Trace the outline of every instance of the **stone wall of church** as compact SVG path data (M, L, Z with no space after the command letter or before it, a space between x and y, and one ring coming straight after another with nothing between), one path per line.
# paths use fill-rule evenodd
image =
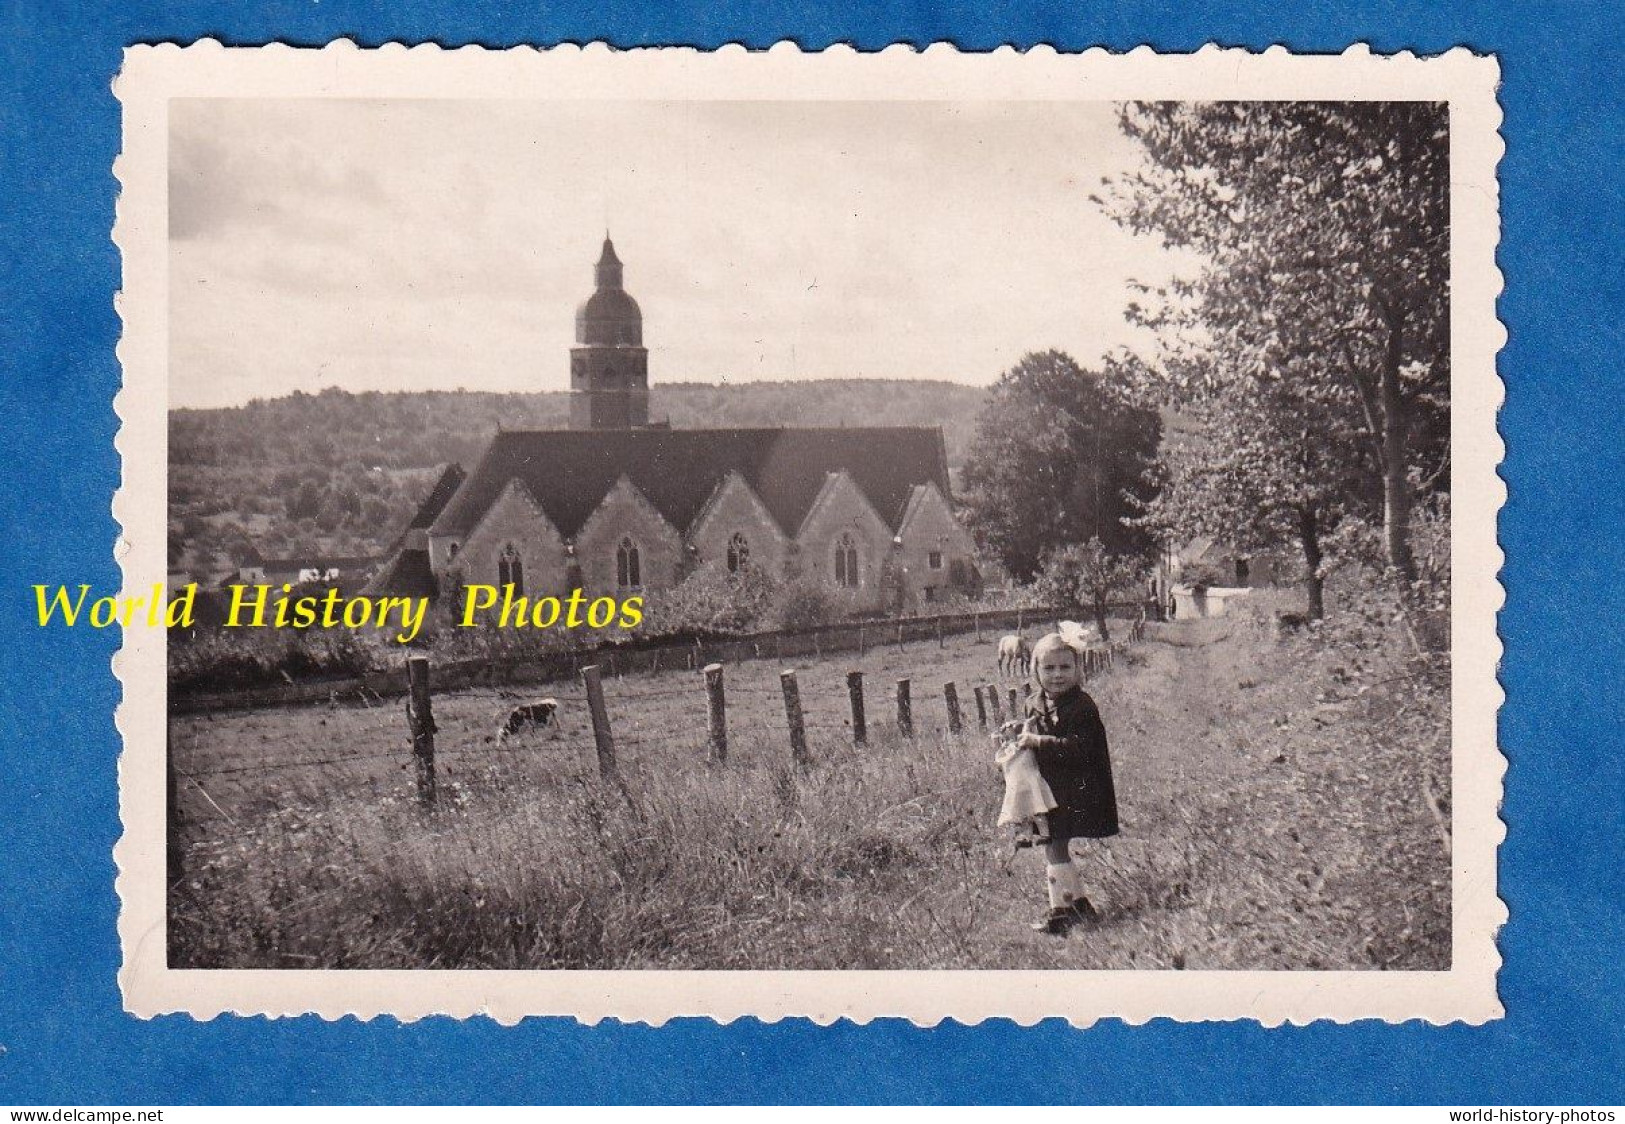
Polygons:
M736 480L727 485L691 535L689 541L697 564L714 563L726 569L728 547L734 534L742 534L748 547L750 564L775 579L784 577L789 543L760 502L750 492L746 486Z
M618 595L617 552L622 539L630 538L638 547L641 588L657 590L670 587L678 581L684 552L681 536L651 505L633 490L622 485L612 491L577 536L575 559L581 570L583 588L592 593Z
M912 511L900 534L902 541L895 559L904 572L904 605L911 612L926 612L950 590L950 575L957 571L966 572L974 557L974 541L956 520L947 502L936 489L927 489L922 502Z
M498 498L447 565L448 571L460 574L465 584L499 584L499 560L508 544L515 546L523 565L524 593L531 596L563 593L566 579L563 541L556 529L529 497L519 489L510 487Z
M885 561L891 553L891 531L879 518L855 486L843 478L834 491L825 496L814 508L797 537L799 570L834 590L852 611L877 611L885 607L887 593L882 576ZM836 544L848 534L859 551L859 584L855 587L840 588L836 580Z

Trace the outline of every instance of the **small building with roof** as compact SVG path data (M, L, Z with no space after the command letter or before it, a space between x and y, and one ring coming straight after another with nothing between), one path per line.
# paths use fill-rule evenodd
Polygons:
M623 265L607 235L595 271L595 291L576 313L576 342L570 354L571 429L500 431L467 475L448 468L395 546L372 586L379 591L418 593L451 577L465 584L513 585L526 595L563 594L574 588L619 595L668 588L707 562L735 571L751 566L780 579L802 576L828 584L853 611L914 610L976 583L973 541L954 514L942 431L934 427L817 427L678 429L649 424L648 350L643 343L641 309L623 287Z
M358 587L369 580L381 559L376 556L350 556L308 555L284 558L265 558L251 547L239 561L237 567L220 578L221 585L246 584L297 585L311 583L331 583L344 588Z
M1272 553L1251 553L1239 551L1209 536L1196 536L1181 547L1168 549L1159 568L1160 601L1168 615L1180 620L1223 615L1228 601L1246 595L1250 590L1276 585L1283 568L1281 559Z

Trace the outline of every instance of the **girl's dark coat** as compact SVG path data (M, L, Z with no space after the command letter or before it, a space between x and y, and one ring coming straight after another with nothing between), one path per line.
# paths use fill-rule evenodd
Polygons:
M1095 701L1079 687L1073 687L1051 703L1042 691L1035 693L1027 705L1028 730L1042 737L1034 751L1039 770L1059 806L1049 814L1049 833L1054 838L1095 838L1116 835L1120 828L1106 734Z

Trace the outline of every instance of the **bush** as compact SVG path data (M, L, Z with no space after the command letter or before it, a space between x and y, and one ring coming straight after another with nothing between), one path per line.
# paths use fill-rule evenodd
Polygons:
M778 628L790 630L810 628L833 622L839 615L837 602L833 594L821 584L804 578L790 581L780 589L774 600L770 617L772 624Z
M385 647L399 647L391 640L343 629L291 633L272 629L233 629L201 634L190 643L171 643L168 647L169 685L176 691L219 692L259 688L326 678L358 676L383 668L387 663Z
M560 625L543 629L531 627L500 627L493 619L484 619L467 628L457 624L449 612L441 615L430 634L429 648L436 658L452 660L497 660L516 661L548 657L591 643L597 632L585 628L571 630Z
M755 631L763 627L771 611L777 590L772 579L757 567L747 566L732 574L718 563L712 562L700 566L672 589L652 593L647 597L645 620L640 630L644 635L738 633Z
M1180 582L1196 591L1204 591L1213 587L1224 587L1235 583L1226 579L1232 579L1234 575L1225 571L1211 562L1201 562L1188 565L1181 571Z

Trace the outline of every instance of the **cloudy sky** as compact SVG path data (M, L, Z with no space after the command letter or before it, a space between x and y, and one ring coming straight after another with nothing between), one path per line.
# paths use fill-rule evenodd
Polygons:
M1028 350L1059 346L1085 362L1138 337L1122 320L1131 278L1157 282L1170 266L1153 245L1123 233L1086 200L1104 175L1133 167L1136 157L1108 105L1095 103L499 102L182 99L171 103L170 240L172 406L216 406L322 388L563 390L576 305L586 297L606 225L626 266L626 286L643 307L652 383L832 377L938 378L985 385Z

